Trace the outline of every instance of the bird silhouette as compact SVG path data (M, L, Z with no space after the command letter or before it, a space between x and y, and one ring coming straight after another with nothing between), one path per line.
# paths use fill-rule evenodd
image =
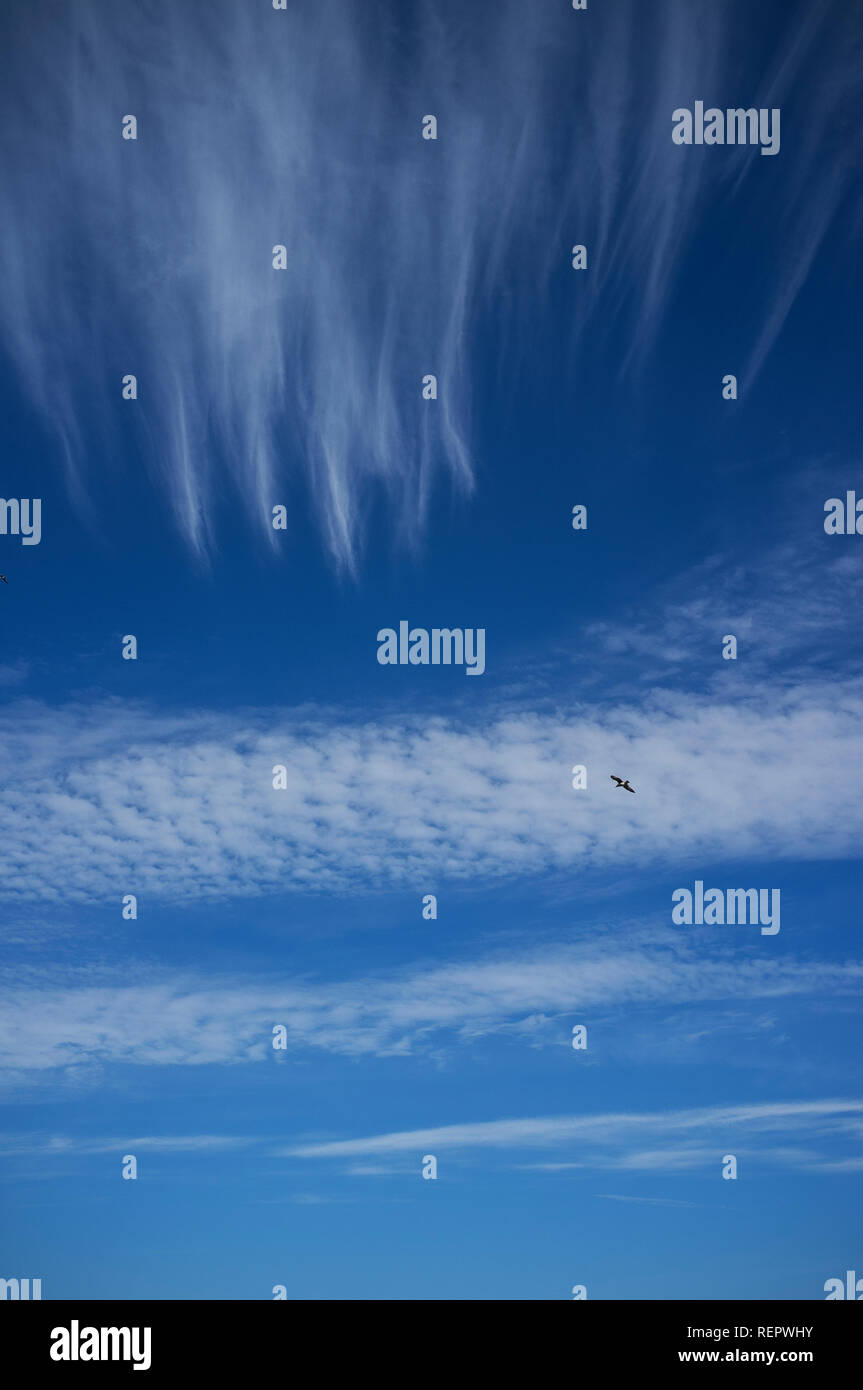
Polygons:
M629 785L628 779L625 780L611 774L611 779L615 781L619 789L621 787L635 794L635 789Z

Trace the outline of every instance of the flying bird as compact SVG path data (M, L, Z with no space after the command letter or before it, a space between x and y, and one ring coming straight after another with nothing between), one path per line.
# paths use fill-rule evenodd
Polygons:
M619 789L621 787L635 794L635 789L630 786L628 779L625 780L611 774L611 779L615 781Z

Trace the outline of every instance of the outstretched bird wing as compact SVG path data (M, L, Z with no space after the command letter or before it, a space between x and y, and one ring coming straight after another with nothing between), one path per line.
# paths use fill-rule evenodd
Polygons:
M610 774L611 780L614 780L618 786L618 787L623 785L623 779L622 779L612 774Z

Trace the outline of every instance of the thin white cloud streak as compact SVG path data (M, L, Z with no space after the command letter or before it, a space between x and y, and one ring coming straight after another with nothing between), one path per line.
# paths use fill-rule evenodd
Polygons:
M0 687L7 686L14 686L22 684L26 681L30 673L30 664L21 660L17 662L0 665Z
M282 1157L313 1159L340 1159L399 1153L448 1152L458 1154L490 1149L546 1149L565 1144L576 1151L579 1165L592 1168L646 1171L717 1169L727 1145L734 1144L736 1156L746 1155L764 1165L811 1168L820 1163L834 1164L843 1160L820 1153L815 1146L855 1140L863 1100L836 1100L777 1102L642 1114L610 1114L513 1119L450 1125L343 1140L292 1146L279 1151ZM798 1136L806 1140L806 1150L789 1142ZM652 1143L662 1147L642 1147Z
M782 257L775 277L772 302L748 358L742 379L750 384L763 367L851 189L849 178L862 156L859 121L850 129L842 110L852 101L858 110L863 92L860 76L863 59L863 31L852 6L829 4L802 6L789 43L773 56L773 68L760 103L768 107L785 107L787 133L788 102L800 99L801 86L820 71L830 75L810 96L794 124L796 176L795 180L793 253Z
M81 0L59 14L31 4L9 47L3 83L16 119L0 126L6 195L0 242L5 278L4 341L26 389L59 436L75 498L85 501L96 455L129 456L131 419L143 420L136 443L194 552L203 560L217 545L214 501L235 498L272 544L271 507L285 501L293 514L303 484L309 485L327 549L339 567L357 569L370 510L382 495L395 536L416 542L437 481L472 488L471 407L473 365L482 311L512 289L509 339L524 310L533 321L555 273L567 270L572 242L588 242L592 267L570 306L575 342L599 305L591 330L621 326L634 356L644 356L671 301L672 281L696 233L705 197L739 177L749 192L774 163L753 150L681 149L671 141L671 111L698 95L736 102L782 101L804 75L811 88L803 152L783 146L784 182L768 185L783 247L776 281L763 302L748 374L760 367L854 178L849 129L843 124L844 160L831 148L855 78L843 7L826 5L823 32L790 22L773 39L775 65L766 90L756 68L742 79L739 30L722 8L675 0L647 7L633 0L585 19L570 10L503 0L457 10L457 26L434 6L412 7L408 24L396 2L326 0L276 13L266 4L112 6ZM136 405L119 401L119 377L130 370L140 378ZM418 382L429 371L441 379L438 403L421 402ZM120 120L131 112L140 122L137 142L120 139ZM438 142L420 139L421 117L439 117ZM288 270L271 270L271 247L288 247ZM840 70L830 67L836 50L849 51Z
M9 901L113 901L131 891L153 900L224 899L286 893L406 888L425 892L447 880L478 886L523 877L620 865L663 864L680 880L720 859L782 861L858 857L863 821L856 770L863 762L863 687L840 679L783 690L755 685L729 699L654 690L639 703L576 708L568 715L491 713L473 723L440 717L357 721L337 712L158 715L117 703L56 709L28 700L0 710L0 774L5 788L0 815L4 859L1 895ZM580 762L590 770L588 791L572 790L570 768ZM616 793L609 773L631 777L637 796ZM282 763L288 770L287 790L272 789L272 768Z
M345 1140L297 1144L282 1148L263 1138L213 1136L159 1136L131 1140L31 1135L16 1136L0 1147L0 1156L12 1158L35 1154L43 1158L98 1155L139 1149L165 1153L187 1153L263 1147L273 1157L307 1160L342 1160L382 1155L420 1154L426 1152L445 1153L457 1162L488 1150L507 1151L535 1150L554 1151L564 1144L577 1160L514 1165L520 1169L553 1173L582 1170L649 1173L700 1172L718 1176L720 1161L731 1144L738 1159L751 1170L782 1169L821 1174L856 1173L862 1164L857 1152L844 1157L838 1150L844 1143L857 1147L863 1100L831 1099L728 1105L654 1113L614 1113L512 1119L439 1126ZM347 1166L348 1176L381 1176L400 1172L399 1166L362 1163Z
M592 1195L601 1199L629 1203L666 1207L693 1208L700 1208L703 1204L686 1201L662 1198L653 1198L629 1195L600 1193Z
M798 682L828 668L848 674L850 662L859 670L855 617L863 598L863 555L824 553L823 498L831 492L841 494L854 468L838 467L813 471L795 483L790 522L794 540L767 549L757 564L742 564L728 555L716 554L645 596L620 619L588 623L579 646L580 664L591 657L601 671L606 686L615 673L629 684L662 683L662 673L675 668L676 679L684 667L691 682L696 658L704 681L720 692L728 670L727 662L705 663L704 653L717 652L723 634L735 634L749 676L770 681L777 691L793 678Z
M0 1143L0 1157L12 1157L37 1154L43 1157L92 1156L110 1153L122 1154L126 1152L187 1153L226 1151L246 1147L257 1142L251 1138L216 1135L199 1135L195 1136L155 1136L87 1139L67 1136L24 1136Z
M254 980L229 985L209 980L155 976L130 985L110 974L95 984L86 973L70 984L59 971L22 972L20 981L10 978L0 991L0 1063L13 1087L37 1083L41 1075L65 1070L76 1085L99 1084L105 1066L192 1066L272 1062L273 1026L285 1026L289 1057L319 1051L346 1056L394 1056L434 1049L443 1041L463 1046L537 1011L572 1018L579 1010L616 1011L729 999L738 1008L748 1000L851 996L863 993L863 962L829 962L712 957L683 939L663 940L654 934L649 946L618 948L609 939L434 968L420 967L337 982Z

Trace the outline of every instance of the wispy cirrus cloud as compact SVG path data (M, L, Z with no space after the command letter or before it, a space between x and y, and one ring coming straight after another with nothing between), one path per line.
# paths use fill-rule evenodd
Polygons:
M86 497L98 431L114 454L133 437L193 551L203 560L217 545L214 499L233 496L271 542L270 509L310 483L325 543L337 566L356 569L371 507L383 495L396 533L406 541L419 531L436 481L471 489L472 344L484 310L499 303L501 284L536 311L575 239L590 242L591 276L572 296L574 342L599 304L591 330L621 325L636 357L644 355L671 301L670 291L708 195L734 196L740 183L753 198L774 161L731 149L681 150L670 141L671 111L697 97L759 105L783 104L804 71L812 94L805 121L785 133L783 179L768 183L772 223L777 227L776 276L758 308L747 375L760 368L840 210L854 196L854 133L842 119L856 82L857 35L848 6L792 7L765 69L740 51L744 7L626 1L586 18L567 9L497 0L457 10L457 25L438 7L330 0L285 10L198 0L145 6L81 1L64 8L11 4L3 89L18 119L0 125L7 194L0 249L7 274L3 338L28 392L57 430L76 497ZM121 373L139 376L138 433L118 396ZM440 376L440 398L431 408L420 399L419 380L428 371ZM431 112L440 120L438 142L420 139L420 119ZM137 142L121 140L120 121L129 112L140 120ZM288 247L287 270L270 268L275 244ZM835 158L834 131L841 122L845 157ZM496 336L512 343L504 309Z
M835 1146L857 1148L863 1120L863 1100L834 1099L774 1102L649 1113L617 1113L510 1119L448 1125L327 1142L295 1145L281 1150L282 1156L300 1159L350 1159L375 1155L432 1152L464 1157L476 1151L566 1148L577 1153L577 1167L652 1172L717 1171L722 1154L731 1146L736 1157L757 1163L760 1168L794 1168L823 1172L826 1165L849 1161L853 1172L858 1155L837 1159ZM576 1164L542 1165L563 1170Z
M27 679L30 673L30 663L22 661L12 663L0 664L0 687L9 687L23 684Z
M37 1156L42 1159L96 1156L125 1150L181 1154L249 1149L292 1160L350 1160L388 1156L389 1163L349 1162L346 1175L358 1177L396 1176L403 1171L402 1157L431 1152L446 1155L449 1162L465 1163L480 1155L488 1162L489 1151L507 1156L525 1150L553 1152L565 1149L575 1159L515 1164L521 1170L553 1174L574 1171L640 1172L657 1175L691 1172L717 1176L722 1155L729 1149L753 1171L792 1170L815 1173L854 1173L863 1166L858 1150L863 1123L863 1101L855 1099L826 1099L723 1105L674 1111L545 1116L452 1124L347 1139L294 1143L285 1147L261 1137L208 1135L190 1136L159 1135L133 1139L29 1134L13 1136L0 1145L0 1157ZM639 1200L611 1195L612 1200Z
M202 1135L146 1136L108 1138L104 1137L88 1138L59 1135L27 1135L8 1138L0 1143L0 1157L37 1155L42 1158L88 1156L122 1152L127 1149L135 1153L142 1151L157 1153L194 1153L228 1151L246 1147L254 1143L254 1139L235 1136L206 1134Z
M606 686L613 680L647 686L664 681L673 670L676 681L697 682L719 695L729 666L718 658L723 636L732 633L738 640L738 658L750 678L769 681L777 697L787 685L820 675L828 662L832 670L859 673L860 665L856 640L857 612L863 597L863 558L856 551L824 549L823 499L853 483L854 465L825 463L798 476L785 504L791 540L764 548L755 560L715 553L687 573L677 574L618 618L587 623L579 650L580 662L592 661Z
M606 1036L615 1017L632 1030L634 1009L698 1006L697 1025L711 1037L711 1020L703 1006L722 1001L738 1010L754 1000L782 1001L859 996L863 989L863 962L758 958L730 953L724 956L693 947L687 939L656 932L628 946L594 931L584 942L507 955L500 952L459 964L424 965L333 982L302 978L231 981L138 970L136 984L127 983L128 971L79 970L69 980L59 971L22 971L17 979L11 971L0 993L0 1064L12 1085L23 1086L63 1073L82 1086L99 1084L107 1067L119 1065L168 1067L259 1063L273 1059L273 1026L284 1025L291 1057L319 1052L350 1056L394 1056L471 1046L479 1038L539 1016L545 1045L569 1043L569 1029L554 1020L588 1008L603 1019ZM691 1061L698 1042L677 1024ZM649 1055L668 1061L667 1049L659 1041ZM738 1017L734 1032L748 1036Z
M594 1195L599 1199L617 1201L627 1203L650 1205L667 1207L694 1208L702 1206L702 1204L681 1200L620 1194L599 1193Z

